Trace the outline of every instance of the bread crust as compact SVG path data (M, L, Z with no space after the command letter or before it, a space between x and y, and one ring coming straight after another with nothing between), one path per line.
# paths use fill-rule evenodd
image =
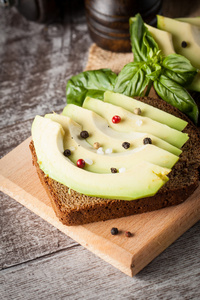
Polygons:
M182 148L182 153L179 160L173 168L169 175L169 180L154 196L136 200L128 201L123 200L107 199L83 195L46 176L40 168L38 163L33 141L32 140L29 146L32 154L33 164L36 168L38 176L50 199L53 208L57 216L62 223L69 226L74 225L78 225L127 216L151 211L182 203L192 194L199 184L200 150L200 132L197 127L195 127L189 119L178 110L162 100L147 97L145 98L140 98L141 101L156 107L172 114L185 120L189 123L184 131L188 133L190 138Z

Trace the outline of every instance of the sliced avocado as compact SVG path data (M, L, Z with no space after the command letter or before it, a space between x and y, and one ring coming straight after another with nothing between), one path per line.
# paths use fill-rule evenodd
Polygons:
M82 125L83 129L90 132L91 128L95 127L95 132L87 138L87 142L91 145L98 141L103 148L104 152L108 148L112 148L114 152L118 152L127 151L121 147L122 143L125 141L130 143L130 150L143 145L144 138L148 137L152 139L152 144L163 149L172 153L179 156L182 151L178 148L155 136L149 133L132 132L125 133L119 132L110 128L108 122L103 118L99 115L92 111L82 107L76 106L78 105L68 104L64 109L62 114L71 118L76 122Z
M174 48L176 52L177 53L182 55L189 59L192 65L200 70L200 27L184 22L169 18L158 15L157 18L157 27L160 29L170 32L172 35L172 37ZM186 47L182 47L182 41L186 42Z
M148 29L151 34L155 40L159 47L159 48L164 56L166 56L170 54L175 53L172 37L172 34L169 32L162 30L159 29L151 26L145 23L145 25Z
M132 150L127 149L126 152L119 153L113 153L107 154L105 150L104 155L98 154L98 150L95 150L86 140L81 138L80 134L83 129L79 124L75 122L71 119L65 116L56 114L49 114L44 116L60 124L63 128L65 132L64 141L64 149L71 149L70 160L75 163L81 156L86 162L85 169L92 172L103 173L110 173L113 166L119 170L122 167L127 169L132 168L145 159L145 161L162 166L160 167L172 168L174 164L178 161L178 157L167 151L155 146L151 144L143 145ZM93 126L88 134L93 135L96 130ZM124 149L119 141L120 150ZM113 148L107 148L110 150Z
M147 28L158 45L163 55L166 56L175 52L172 39L172 34L166 31L162 30L159 29L147 24L148 23L144 23L144 24ZM133 17L129 20L131 26L135 21L136 19L137 18Z
M161 30L157 28L151 26L145 23L149 31L152 35L158 45L164 56L168 56L170 54L176 53L174 47L172 36L172 34L171 33L164 30ZM200 71L198 71L198 72L195 76L193 81L190 85L186 87L187 89L195 91L200 92ZM196 19L200 20L200 18L196 17L198 18L190 18L192 19ZM191 19L189 18L184 18L187 19ZM198 24L193 24L196 25Z
M107 90L104 94L104 101L121 107L133 113L134 113L135 108L140 108L141 110L141 116L147 117L152 119L163 124L167 125L172 128L182 131L186 126L187 122L179 118L172 115L152 106L132 98L125 95L108 91Z
M176 20L183 22L185 22L193 25L198 26L200 27L200 17L186 17L184 18L176 18Z
M143 161L139 163L133 168L131 168L122 173L108 174L103 174L93 173L77 167L69 158L63 155L64 147L63 142L63 138L65 134L63 128L59 123L55 122L48 118L36 116L32 125L32 136L40 168L51 178L82 194L113 199L132 200L144 197L153 196L163 185L168 179L167 175L171 170Z
M122 108L115 105L98 100L93 98L88 97L84 100L83 107L93 111L105 118L109 124L109 126L115 130L122 132L136 131L137 132L148 132L158 137L179 148L181 148L188 139L188 135L172 128L166 125L160 123L149 118L137 115L134 114ZM117 124L112 123L112 117L116 115L120 116L121 122Z
M170 54L176 53L174 46L172 35L172 33L165 30L162 30L151 26L145 23L145 27L146 26L158 45L161 51L164 56L168 56ZM193 81L190 85L186 87L187 89L195 91L200 92L200 71L198 71ZM200 17L195 17L197 18L189 18L175 19L177 20L192 24L197 26L200 27L199 23ZM131 18L132 22L134 22L134 18ZM185 57L187 58L186 54Z

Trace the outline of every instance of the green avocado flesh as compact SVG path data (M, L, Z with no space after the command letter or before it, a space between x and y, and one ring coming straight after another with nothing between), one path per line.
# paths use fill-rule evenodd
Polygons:
M83 103L83 107L93 111L105 118L109 124L109 126L115 130L122 132L128 132L133 131L146 133L147 132L158 137L158 138L162 139L176 147L181 148L188 139L188 135L178 130L172 128L164 124L162 124L149 118L134 114L121 107L108 103L102 101L94 98L87 97ZM121 122L117 124L112 123L112 117L116 115L120 116Z
M103 154L99 160L99 155L95 149L84 139L80 138L80 133L84 128L78 124L71 119L65 116L61 116L56 114L49 114L44 117L46 117L60 124L63 128L65 132L64 141L64 149L69 148L74 150L70 156L70 160L75 163L80 157L86 161L88 160L92 160L92 164L86 164L85 169L92 172L103 173L110 173L110 170L113 166L118 169L122 168L131 169L144 159L149 162L158 165L162 167L171 168L178 160L178 156L175 155L152 144L143 145L142 144L134 149L127 151L120 152L120 150L124 149L118 139L119 151L110 153L106 153L106 149L111 149L112 144L109 145L109 148L104 149L104 156Z
M103 198L127 200L133 200L142 198L152 196L168 181L167 175L173 166L177 161L181 152L180 145L183 144L183 139L178 147L167 141L151 133L151 128L157 126L161 126L160 131L162 131L164 125L177 133L173 135L175 139L182 139L182 131L180 131L152 120L148 116L144 117L147 124L145 132L135 130L134 126L127 126L125 130L117 130L113 127L121 124L113 124L112 129L107 117L101 114L87 108L80 107L69 103L64 109L62 115L54 114L48 114L44 117L36 116L32 126L32 136L40 168L51 178L82 194ZM85 163L84 169L77 167L76 163L78 159L84 159ZM122 120L126 126L125 117L130 119L130 115L135 115L129 111L126 116L124 108L124 114ZM84 130L88 131L89 135L85 140L79 134ZM150 138L152 143L147 145L143 143L144 138ZM66 149L70 150L71 154L67 157L63 154ZM100 102L104 105L113 105L96 99L89 98ZM100 148L96 149L93 144L98 141ZM112 173L110 168L115 168L118 173ZM129 144L128 148L122 147L124 142ZM174 123L181 122L174 119ZM145 126L143 122L139 127ZM110 116L109 111L106 111L108 116ZM120 113L122 108L118 107ZM113 111L111 115L116 115ZM107 106L103 109L108 110ZM172 127L174 126L172 119ZM155 130L159 131L159 127Z
M175 51L177 53L182 55L189 59L192 65L197 68L200 69L200 26L195 25L188 22L184 22L177 20L165 17L158 15L157 18L157 27L162 30L164 30L172 34L172 39ZM182 47L182 43L184 40L187 44L187 47Z
M179 48L177 50L177 40L175 37L173 40L173 31L174 30L169 27L163 29L163 21L162 17L158 15L157 17L158 19L158 27L162 28L163 30L153 27L147 24L145 24L151 34L155 40L159 47L159 48L164 56L167 56L176 52L183 55L190 60L190 56L189 58L187 54L188 52L189 51L184 48L181 47L181 54ZM188 86L187 85L187 89L195 91L200 92L200 71L198 71L192 83ZM178 22L180 28L180 21L183 22L188 23L192 25L198 26L200 30L200 17L196 17L192 18L184 18L176 19ZM193 60L194 66L198 66L199 62L199 58L198 56L196 61L196 54L194 55L195 63ZM186 41L187 43L187 38L186 40L184 36L182 36L181 39ZM168 22L173 19L168 18ZM190 48L190 43L188 44L189 48Z
M168 151L178 156L183 152L178 148L155 136L151 134L147 133L136 132L132 131L127 133L119 132L109 127L109 123L103 118L99 115L92 111L76 105L68 104L63 111L63 115L68 116L76 122L82 125L83 129L90 132L91 128L95 128L92 134L87 138L87 142L92 145L97 141L102 145L104 150L108 148L112 148L114 152L121 152L123 151L128 152L121 146L124 141L131 143L129 150L131 150L142 145L143 145L143 139L148 137L151 138L153 144L158 147Z
M108 91L107 90L104 94L104 101L121 107L133 113L134 113L134 109L139 108L141 109L141 116L147 117L152 119L156 121L178 130L181 131L186 127L187 123L187 122L170 114L160 110L152 106L132 98L125 95Z
M183 22L185 22L196 26L200 27L200 17L187 17L183 18L177 18L176 20Z
M35 117L32 127L32 135L40 168L51 178L73 189L82 194L99 197L114 199L131 200L154 195L168 179L167 175L170 171L170 169L160 167L160 166L144 161L139 162L138 164L122 173L109 174L93 173L77 167L71 160L63 155L64 148L63 141L65 133L63 128L60 124L49 119L38 116Z

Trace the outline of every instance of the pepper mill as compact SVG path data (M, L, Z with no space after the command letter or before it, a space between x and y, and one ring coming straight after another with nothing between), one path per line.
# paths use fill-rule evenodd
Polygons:
M162 0L139 0L141 1L133 0L85 0L85 6L88 29L91 37L94 42L99 46L104 49L116 52L127 52L131 51L130 39L129 30L129 18L134 16L135 14L140 13L145 23L147 23L150 25L156 25L156 14L161 14Z

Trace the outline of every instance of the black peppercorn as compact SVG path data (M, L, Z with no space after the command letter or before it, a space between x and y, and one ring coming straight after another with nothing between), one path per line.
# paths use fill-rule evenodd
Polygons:
M118 232L118 228L113 227L111 230L111 234L113 235L117 235L119 231Z
M130 147L130 143L128 142L123 142L122 144L122 148L123 146L126 150L127 149Z
M131 232L127 231L125 233L126 238L127 237L131 237L132 236Z
M187 42L186 41L182 41L181 46L182 48L186 48L187 46Z
M64 152L64 156L66 156L67 157L71 155L71 151L68 149L67 148Z
M89 133L86 131L81 131L80 135L82 139L83 138L85 139L89 137Z
M117 173L117 169L115 168L111 168L111 172L113 173Z
M143 144L152 144L152 142L151 138L150 138L147 137L143 139Z

